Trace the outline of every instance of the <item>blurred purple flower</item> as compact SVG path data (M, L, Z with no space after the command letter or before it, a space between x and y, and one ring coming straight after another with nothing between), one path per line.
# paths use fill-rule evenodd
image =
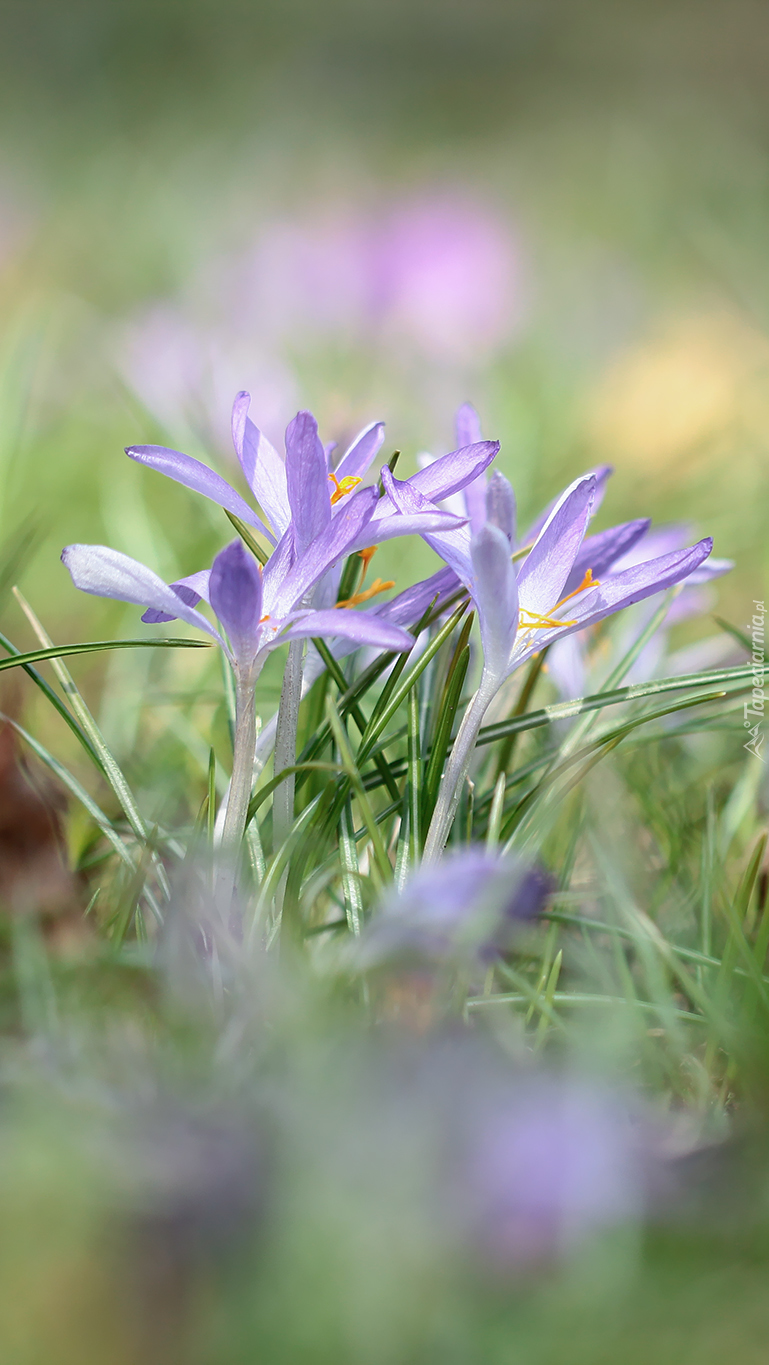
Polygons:
M466 1152L466 1182L467 1216L475 1244L490 1261L502 1268L552 1260L575 1250L590 1235L619 1224L637 1220L642 1211L646 1181L643 1127L616 1095L592 1083L541 1077L518 1083L513 1094L481 1097L476 1109Z
M364 968L411 961L435 963L463 957L487 962L509 947L521 925L534 919L552 890L552 881L542 870L518 858L500 858L478 847L447 853L435 866L419 868L398 893L392 892L369 923L355 949L355 961Z

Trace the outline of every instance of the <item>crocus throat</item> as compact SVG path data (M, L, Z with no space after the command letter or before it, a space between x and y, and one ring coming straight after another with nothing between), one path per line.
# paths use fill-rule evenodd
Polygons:
M535 629L541 629L571 626L577 624L576 620L555 619L552 615L541 615L521 608L519 612L519 628L529 632ZM588 588L600 586L600 581L593 579L592 570L588 568L580 585L570 593L563 597L552 610L556 611L568 601Z
M328 478L333 485L333 491L331 495L331 504L334 505L361 483L361 478L354 476L345 476L340 482L334 473L329 473Z

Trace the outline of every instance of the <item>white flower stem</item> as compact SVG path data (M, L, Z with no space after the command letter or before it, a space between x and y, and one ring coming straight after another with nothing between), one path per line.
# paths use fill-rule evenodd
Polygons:
M500 681L496 676L483 674L480 685L466 711L456 737L442 781L426 840L423 857L424 864L436 862L441 856L455 816L465 778L469 769L475 744L486 712L500 685Z
M233 765L222 837L222 848L225 855L234 862L238 857L245 828L248 806L251 796L256 738L255 703L255 680L250 671L245 677L236 670L236 703L233 748Z
M286 768L296 764L296 742L299 708L301 699L304 640L300 639L290 642L278 713L274 757L274 772L276 776ZM277 850L286 840L293 824L294 810L295 775L291 774L276 788L273 799L273 849Z

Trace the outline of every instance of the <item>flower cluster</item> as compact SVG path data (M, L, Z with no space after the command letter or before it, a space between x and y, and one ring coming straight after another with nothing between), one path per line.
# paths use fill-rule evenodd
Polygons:
M512 487L500 470L487 474L500 446L483 438L475 409L465 404L457 415L455 449L401 480L384 464L377 485L364 483L385 438L382 422L368 424L337 461L334 444L322 444L313 414L300 411L288 425L282 457L249 416L249 394L236 396L232 416L232 443L254 503L248 502L219 474L184 453L158 446L130 446L128 457L163 474L219 505L245 534L218 553L212 566L167 585L150 569L106 546L70 545L62 557L79 589L143 605L147 623L183 619L219 642L235 672L242 706L236 741L237 796L231 791L231 832L241 835L254 764L253 689L267 653L287 642L331 637L340 655L366 645L378 651L406 652L415 644L408 630L426 611L466 594L477 611L483 655L480 683L462 723L446 768L425 847L426 861L436 860L444 846L483 717L502 684L518 667L540 651L684 580L709 576L703 566L713 547L709 538L644 558L640 547L650 528L648 519L630 521L593 535L586 534L611 470L605 466L577 478L519 540L516 533L516 505ZM364 571L377 544L411 533L421 536L443 561L441 570L387 602L355 611L394 585L379 581L339 601L341 565L350 555L360 555ZM218 628L198 608L203 600L213 609ZM270 554L260 550L254 534L271 546ZM307 676L318 676L317 654ZM299 692L289 687L295 711ZM717 562L710 576L729 567Z

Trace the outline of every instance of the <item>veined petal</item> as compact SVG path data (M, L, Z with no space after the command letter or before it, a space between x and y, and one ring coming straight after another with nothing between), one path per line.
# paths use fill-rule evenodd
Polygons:
M662 556L631 567L618 574L607 577L598 587L588 590L583 597L576 597L560 610L568 613L572 625L538 631L527 637L525 648L515 649L511 663L511 669L554 640L583 629L620 610L674 585L692 574L706 560L712 549L712 538L707 537L691 547Z
M552 612L562 595L564 587L580 548L590 516L596 480L589 474L577 481L566 490L558 502L528 556L524 561L518 577L518 589L521 608L528 613L545 616Z
M170 618L179 618L206 632L222 644L220 635L204 616L186 603L176 592L148 567L120 552L105 546L81 544L72 544L63 550L61 558L68 569L77 588L88 593L153 608L162 613L168 613Z
M480 420L477 412L472 404L466 402L458 408L455 418L455 431L457 447L460 449L483 441Z
M209 587L211 606L229 638L236 660L245 666L250 664L258 651L260 635L260 621L262 614L262 575L254 557L246 549L241 540L237 539L224 548L216 557L212 565Z
M170 586L187 606L196 607L202 599L209 601L209 586L210 570L202 570L175 581ZM148 624L164 623L176 618L167 613L149 607L142 616L142 621Z
M292 623L270 646L270 649L285 641L297 638L318 637L338 637L353 641L356 646L368 645L385 650L402 652L409 651L415 644L414 638L410 633L395 626L370 613L343 609L333 609L308 613Z
M564 588L565 593L573 591L581 584L587 569L591 570L593 578L600 578L637 545L645 536L650 524L650 518L636 520L613 527L585 539L582 544Z
M126 454L138 463L154 469L186 487L202 495L238 517L250 526L257 528L274 544L275 538L255 512L236 491L219 475L200 462L185 454L160 446L148 445L127 447Z
M518 628L518 596L510 546L506 536L498 527L488 524L471 541L471 554L474 573L474 599L477 605L484 655L485 669L498 678L504 677Z
M734 569L734 561L728 559L711 557L692 572L687 578L687 588L706 584Z
M409 478L408 483L431 502L439 502L453 493L461 490L485 471L499 451L499 441L479 441L438 458Z
M232 415L232 434L235 450L247 481L275 532L273 540L283 535L291 519L287 488L286 468L283 459L248 415L250 395L243 390L235 398Z
M484 492L484 520L498 527L505 535L511 548L514 544L516 524L516 501L511 482L497 469L492 475Z
M365 532L371 520L378 496L376 488L365 488L358 491L345 500L339 513L330 520L302 554L298 554L294 565L280 582L269 572L270 560L265 573L265 610L276 619L283 619L339 557L352 551L353 542L363 548L374 542Z
M485 523L486 517L486 479L484 471L465 486L463 491L464 501L470 524L471 533L475 536ZM461 448L480 443L483 439L478 413L470 403L465 403L458 409L455 419L455 427L457 447Z
M428 578L413 585L389 601L371 609L370 613L393 624L402 625L414 625L419 621L434 600L436 610L440 610L443 602L454 594L462 586L457 576L451 568L444 567Z
M289 424L286 431L286 469L288 498L293 521L296 552L300 557L309 544L318 537L331 520L331 494L325 452L318 435L317 423L310 412L301 410Z
M384 441L385 425L379 420L370 424L359 433L341 459L335 471L336 476L340 481L345 477L364 477Z
M473 576L470 555L470 531L466 525L459 524L451 517L452 524L445 530L438 529L437 533L432 532L427 520L430 515L437 511L427 498L414 486L413 479L399 481L385 465L382 470L382 481L386 492L403 519L410 517L418 520L416 530L444 560L466 586L470 586ZM377 539L383 538L379 535L380 523L376 521ZM387 518L382 524L386 525L397 518Z

